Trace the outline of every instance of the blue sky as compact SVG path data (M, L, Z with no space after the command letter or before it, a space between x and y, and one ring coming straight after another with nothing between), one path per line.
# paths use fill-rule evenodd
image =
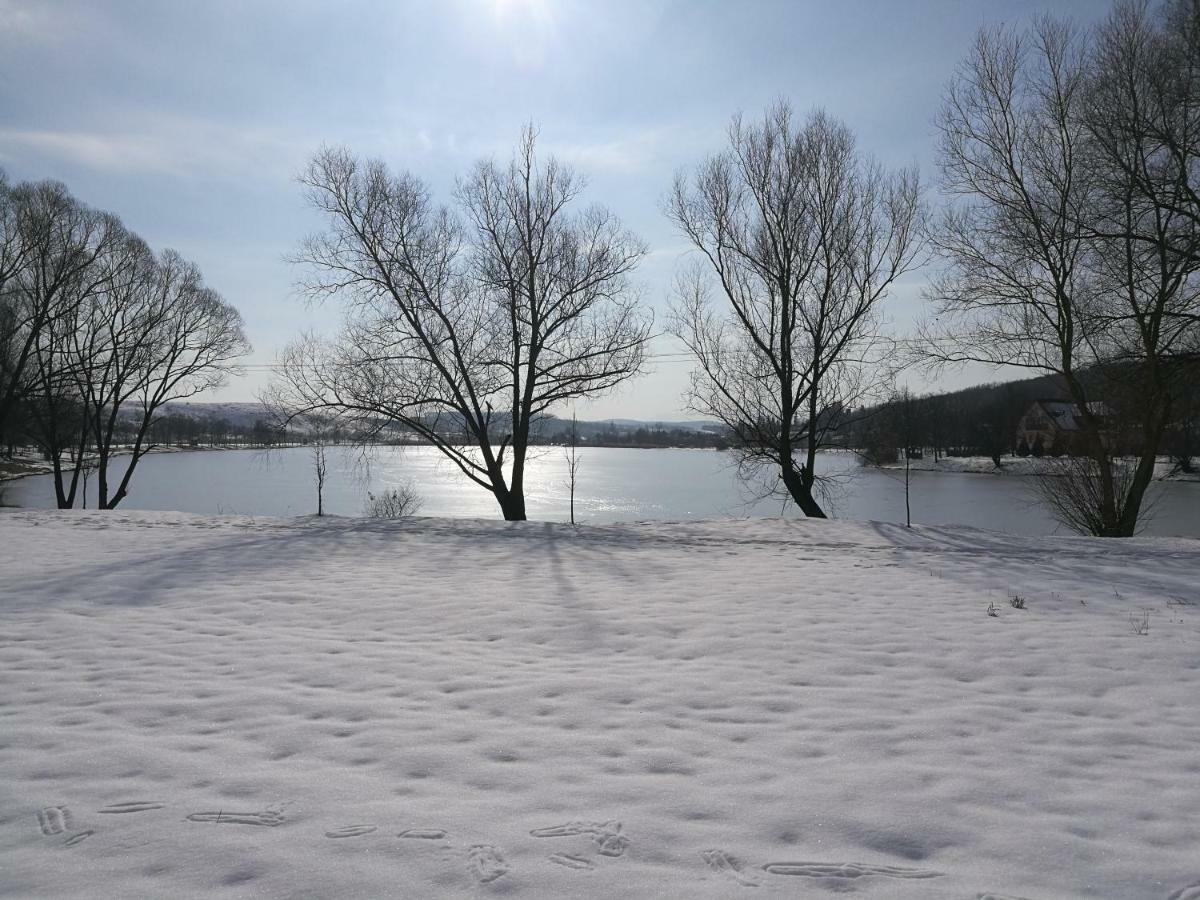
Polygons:
M1044 11L1092 24L1109 9L1101 0L894 0L691 2L581 2L546 0L444 0L440 2L229 2L0 0L0 163L12 179L60 178L82 200L115 213L157 248L172 247L200 264L209 283L242 311L255 349L247 375L208 399L251 400L265 382L277 350L303 328L332 328L337 309L309 307L292 289L299 274L283 257L321 223L305 206L294 176L321 144L342 145L421 176L447 201L456 176L481 156L506 157L527 120L541 128L541 148L573 163L589 180L586 199L605 203L648 242L652 251L638 275L646 299L662 321L674 271L687 249L659 209L674 172L722 148L727 121L739 109L754 114L781 97L803 112L822 106L856 130L862 148L890 165L919 164L937 202L931 125L943 88L981 25L999 22L1022 26ZM664 361L626 390L579 409L583 417L681 418L688 364ZM901 283L885 307L898 334L911 329L927 272L917 272ZM976 370L944 376L944 387L994 379L996 374ZM932 386L914 373L913 388ZM664 338L655 351L674 349Z

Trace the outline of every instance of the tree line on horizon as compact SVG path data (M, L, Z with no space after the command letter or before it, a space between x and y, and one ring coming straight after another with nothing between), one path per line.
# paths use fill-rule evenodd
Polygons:
M1086 436L1079 434L1061 434L1058 440L1039 445L1024 443L1019 428L1024 415L1039 401L1073 402L1063 380L1055 374L1012 381L986 384L950 391L917 395L902 389L883 402L857 410L839 436L841 444L858 450L869 465L896 462L907 449L918 456L930 451L936 457L989 456L998 468L1008 456L1087 457ZM1180 472L1195 472L1195 458L1200 452L1200 376L1200 359L1185 366L1187 374L1178 380L1179 393L1172 400L1173 418L1165 431L1160 450ZM1137 413L1125 405L1137 397L1108 389L1112 371L1081 374L1091 393L1105 396L1104 438L1117 456L1132 457L1138 452Z
M879 440L863 410L920 410L934 446L977 446L994 455L1013 432L1013 396L978 414L974 434L942 435L957 428L951 400L886 403L903 369L985 363L1048 375L1078 411L1081 450L1041 486L1058 518L1081 532L1116 537L1135 533L1155 462L1185 413L1200 352L1200 172L1200 7L1189 0L1168 0L1160 6L1121 0L1094 30L1045 16L1026 32L1002 26L983 29L948 83L936 124L940 201L934 209L914 167L887 169L859 147L853 131L825 110L799 116L782 100L757 117L734 116L725 149L678 173L663 202L664 211L693 250L677 273L666 329L695 359L686 405L724 425L743 472L814 518L826 516L815 456L822 447ZM471 481L492 494L506 520L525 519L525 460L551 412L613 390L646 371L655 322L633 279L648 247L603 205L580 205L586 180L569 165L537 153L537 131L529 125L507 164L483 159L462 176L445 204L416 176L338 148L321 149L299 178L324 223L293 255L307 297L342 303L344 323L334 336L303 335L279 355L279 377L264 395L277 427L315 421L371 441L399 426L434 446ZM225 315L221 350L162 396L218 379L244 345L236 315L175 255L132 252L119 223L66 202L79 237L54 243L47 260L97 259L66 279L71 288L48 295L21 256L24 185L7 189L0 274L0 437L15 408L83 410L87 426L38 430L40 444L70 461L105 451L104 416L121 403L141 403L148 431L156 415L155 375L138 375L141 393L91 378L130 346L101 327L163 294L180 293L179 312L201 295ZM917 340L898 340L884 327L883 305L901 278L930 263L936 266ZM154 371L136 352L116 370Z

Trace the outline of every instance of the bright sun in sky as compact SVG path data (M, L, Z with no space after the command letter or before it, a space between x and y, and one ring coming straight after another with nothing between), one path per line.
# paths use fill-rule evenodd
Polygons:
M533 19L541 21L549 19L549 8L546 0L490 0L493 13L498 20L504 21L519 17Z

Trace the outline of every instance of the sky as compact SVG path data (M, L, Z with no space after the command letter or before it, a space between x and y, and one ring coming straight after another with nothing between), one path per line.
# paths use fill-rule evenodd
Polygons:
M1109 9L1102 0L744 0L737 2L662 0L463 0L318 3L311 0L90 2L0 0L0 164L12 180L59 179L83 202L115 213L156 249L173 248L199 264L208 282L242 312L253 348L243 375L203 400L249 401L267 385L278 350L305 330L332 331L340 318L337 304L313 307L294 288L302 272L285 257L323 223L305 204L295 175L321 146L340 146L420 176L447 203L456 180L479 158L507 159L525 122L537 125L540 150L571 163L589 182L583 200L605 204L651 248L637 275L638 289L663 324L675 270L687 259L688 247L661 211L674 174L723 149L730 118L740 110L751 116L783 98L802 114L820 107L851 125L862 149L890 167L917 164L937 206L933 121L944 88L980 26L1002 23L1021 28L1046 11L1092 25ZM580 418L683 419L689 362L678 358L653 361L649 373L616 393L578 407ZM884 304L895 335L911 333L932 266L907 275ZM974 369L932 377L913 370L904 379L915 391L955 387L1007 377L1006 373ZM672 338L659 337L651 350L656 355L678 350Z

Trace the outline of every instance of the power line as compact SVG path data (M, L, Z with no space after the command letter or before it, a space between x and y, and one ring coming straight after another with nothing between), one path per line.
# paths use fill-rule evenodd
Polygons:
M652 361L667 362L693 362L699 359L695 354L689 351L680 351L668 353L647 354L645 358ZM918 349L940 342L936 340L898 339L890 342L895 346L907 349ZM241 369L266 370L278 370L286 368L280 364L270 363L248 363L237 366Z

